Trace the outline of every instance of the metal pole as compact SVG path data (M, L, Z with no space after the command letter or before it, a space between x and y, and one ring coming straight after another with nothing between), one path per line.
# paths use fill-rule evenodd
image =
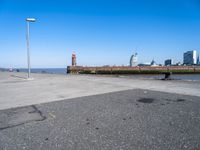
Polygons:
M30 45L29 36L30 32L29 29L30 31L29 27L30 29L29 25L29 21L27 21L27 56L28 70L28 78L30 78Z

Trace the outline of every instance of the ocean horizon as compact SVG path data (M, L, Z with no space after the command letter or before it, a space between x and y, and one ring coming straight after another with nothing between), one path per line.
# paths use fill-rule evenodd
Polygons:
M31 73L42 73L57 74L67 74L66 69L67 68L31 68ZM17 72L26 72L29 70L26 68L12 68L12 71ZM0 70L4 71L8 71L11 69L7 68L0 68Z

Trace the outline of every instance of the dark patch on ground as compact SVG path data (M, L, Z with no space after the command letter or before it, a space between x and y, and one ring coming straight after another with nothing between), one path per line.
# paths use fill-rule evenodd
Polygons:
M183 99L178 99L175 101L179 102L183 102L187 100Z
M35 121L42 121L46 119L46 118L38 108L34 105L31 106L23 107L11 109L6 111L3 111L0 115L0 131L5 129L12 128L18 126Z
M137 104L135 104L137 108L140 108L139 104L135 103Z
M154 99L150 98L142 98L136 101L139 101L137 102L143 103L147 103L148 104L153 103Z
M88 117L86 120L86 125L89 125L90 123Z
M59 95L58 98L65 98L65 96L61 95Z

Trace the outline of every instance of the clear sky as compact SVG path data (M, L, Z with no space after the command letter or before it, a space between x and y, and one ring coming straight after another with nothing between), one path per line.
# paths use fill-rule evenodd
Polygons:
M0 67L27 67L26 48L26 26L25 17L36 17L37 22L31 24L31 66L35 68L46 68L57 67L61 68L71 64L71 55L74 50L77 55L77 61L78 65L86 65L90 66L101 65L128 65L131 54L137 51L138 55L138 62L149 62L154 58L157 63L161 63L168 58L172 58L176 61L182 61L183 53L188 50L195 49L200 52L200 0L0 0Z

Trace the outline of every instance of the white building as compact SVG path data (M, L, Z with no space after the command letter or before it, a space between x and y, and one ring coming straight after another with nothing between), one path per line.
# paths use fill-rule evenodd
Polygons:
M138 62L137 53L136 53L132 55L130 59L130 66L132 67L133 66L137 66L137 60Z
M193 51L188 51L184 53L183 58L183 63L186 65L194 65L198 63L197 60L198 62L198 58L197 51L195 50L191 50Z

